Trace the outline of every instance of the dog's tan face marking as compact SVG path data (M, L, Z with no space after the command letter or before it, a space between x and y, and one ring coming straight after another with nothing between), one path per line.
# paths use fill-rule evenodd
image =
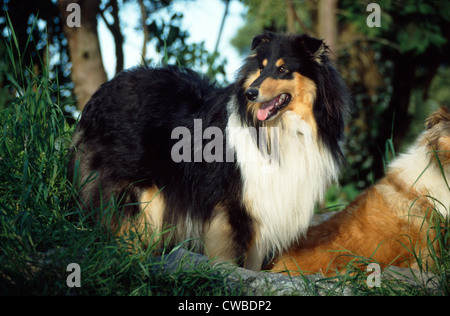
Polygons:
M314 116L313 109L314 103L316 98L317 88L316 84L310 79L297 73L294 73L293 87L291 89L292 100L284 111L292 111L300 116L305 121L311 126L315 134L317 133L317 125Z
M293 72L293 79L276 79L269 77L263 81L258 90L261 98L266 102L275 98L283 93L287 93L291 95L291 100L287 107L280 110L279 116L280 115L287 111L292 111L297 114L312 127L315 135L317 131L317 125L314 118L313 107L315 101L317 90L316 84L310 79L297 72ZM246 90L259 76L258 71L250 75L244 85ZM249 109L254 113L256 113L263 103L248 102ZM276 64L280 66L284 65L284 61L280 58Z
M268 64L268 60L266 59L265 58L262 62L261 66L259 70L258 74L261 75L264 69L267 65Z
M285 63L283 59L278 59L275 65L277 66L275 67L281 67L279 66L285 65Z
M250 86L260 75L260 69L258 69L258 70L248 75L246 80L243 85L244 91L248 90Z

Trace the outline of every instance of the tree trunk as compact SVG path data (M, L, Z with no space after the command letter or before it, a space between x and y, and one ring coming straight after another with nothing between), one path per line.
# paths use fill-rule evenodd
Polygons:
M100 85L107 81L107 76L103 65L97 29L97 14L99 11L100 0L59 0L58 3L60 12L62 19L63 28L68 44L70 60L72 64L71 75L72 82L74 83L74 93L77 99L77 108L81 111L85 105ZM81 22L80 27L72 27L67 23L69 15L76 14L76 12L67 11L67 6L71 3L75 3L79 5L81 10L80 14Z
M146 21L147 21L147 14L143 0L138 0L139 6L140 6L141 16L142 22L141 23L143 30L143 35L144 33L143 40L141 64L143 65L147 64L145 59L147 54L147 45L150 36L148 28Z
M119 15L119 9L117 0L109 0L109 4L111 8L111 14L114 20L113 24L109 24L102 11L101 15L106 25L110 31L113 36L115 42L116 66L116 75L124 69L124 54L123 49L124 39L123 35L121 31Z
M337 43L337 36L338 30L337 17L337 0L318 0L318 26L317 33L320 38L324 39L327 45L330 49L333 54L331 56L332 59L336 60L337 54L337 49L336 51Z
M295 26L295 8L294 4L292 0L286 0L286 4L287 16L286 15L287 21L287 26L286 24L287 31L288 33L292 33L292 34L296 33Z

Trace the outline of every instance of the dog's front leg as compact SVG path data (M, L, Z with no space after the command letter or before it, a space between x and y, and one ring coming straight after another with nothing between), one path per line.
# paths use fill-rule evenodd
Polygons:
M260 271L264 260L265 254L261 251L254 245L252 245L248 251L246 257L245 263L244 264L244 268L255 271Z

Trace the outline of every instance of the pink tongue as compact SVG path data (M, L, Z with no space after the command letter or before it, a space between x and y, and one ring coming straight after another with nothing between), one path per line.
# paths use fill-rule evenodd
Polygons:
M266 120L269 114L269 111L273 109L275 105L278 98L278 97L270 101L263 103L260 109L258 109L257 116L258 120L262 121Z

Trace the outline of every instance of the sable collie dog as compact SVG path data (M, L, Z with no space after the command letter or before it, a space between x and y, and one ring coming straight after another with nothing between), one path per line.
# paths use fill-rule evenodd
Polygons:
M417 259L423 262L429 259L429 252L435 239L438 219L437 212L445 218L449 216L450 198L449 182L450 178L450 114L447 108L442 108L427 119L426 128L406 154L402 154L391 163L385 176L376 184L363 193L345 209L319 225L309 229L306 237L302 239L291 249L276 260L272 269L278 271L288 270L292 273L315 273L334 274L357 256L373 259L380 264L417 267ZM438 255L440 249L434 249Z
M74 181L80 189L80 198L86 208L103 210L107 204L117 207L110 221L99 218L122 234L129 230L139 232L148 243L154 242L154 235L169 227L170 232L160 238L173 244L189 240L196 249L219 261L233 261L250 269L259 270L266 254L286 250L308 227L316 203L322 199L327 188L337 177L342 158L340 143L343 136L344 119L349 103L348 91L341 78L329 60L327 48L323 41L304 35L290 35L266 33L253 38L252 52L243 65L234 84L220 88L192 71L175 67L154 68L140 67L121 72L118 76L101 86L85 107L74 135Z

